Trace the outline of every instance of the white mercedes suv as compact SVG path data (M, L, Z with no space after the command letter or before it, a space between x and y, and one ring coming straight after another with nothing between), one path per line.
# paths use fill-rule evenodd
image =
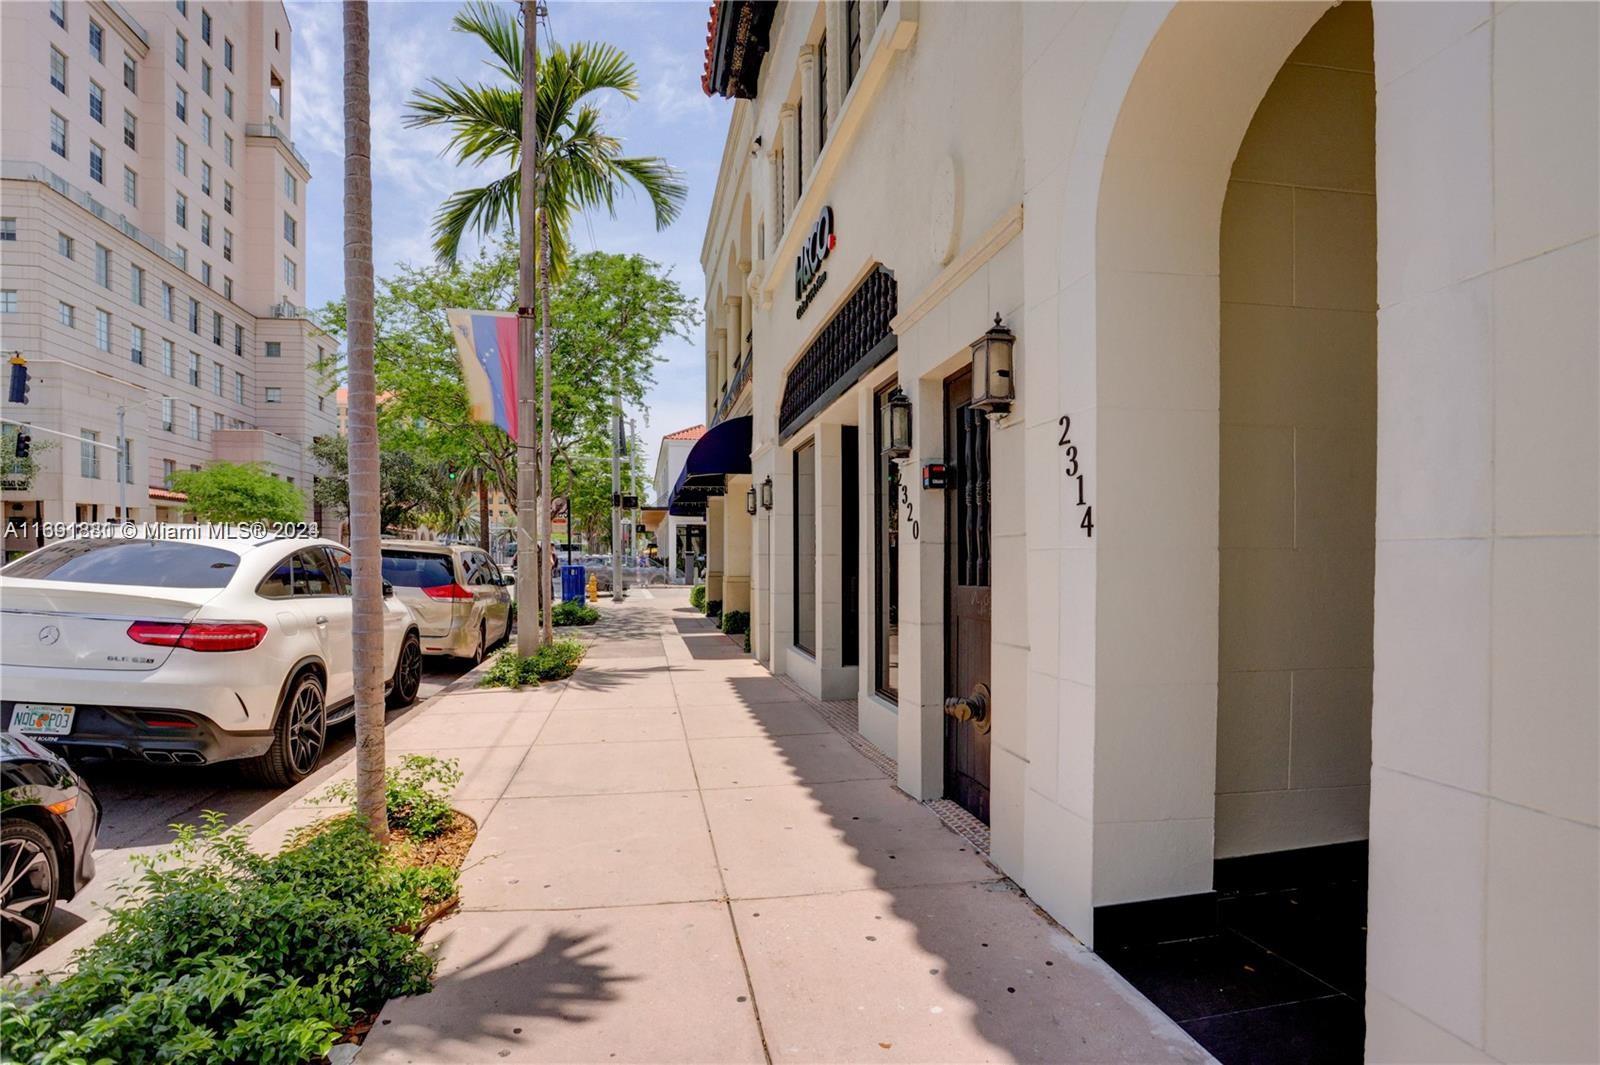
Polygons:
M323 753L328 727L353 717L352 621L348 550L336 541L219 534L203 539L181 539L174 533L125 539L71 539L52 544L0 568L0 726L68 754L137 758L156 763L201 764L240 758L265 783L287 786L310 774ZM414 702L421 678L422 658L417 625L409 610L384 589L384 675L391 708Z

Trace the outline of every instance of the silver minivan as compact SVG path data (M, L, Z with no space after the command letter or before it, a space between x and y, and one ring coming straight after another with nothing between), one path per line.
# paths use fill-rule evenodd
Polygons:
M478 546L441 544L406 540L382 541L382 573L398 597L412 610L419 627L423 653L449 655L479 661L510 634L512 598L511 580Z

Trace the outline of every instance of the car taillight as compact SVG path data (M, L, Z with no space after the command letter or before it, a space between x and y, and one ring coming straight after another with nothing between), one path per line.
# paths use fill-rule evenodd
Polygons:
M179 622L135 621L126 631L129 638L141 644L169 647L181 647L197 651L230 651L252 649L261 643L267 632L267 626L256 622L194 622L186 624Z
M432 599L445 600L469 600L473 598L473 594L455 582L448 584L422 588L425 595Z

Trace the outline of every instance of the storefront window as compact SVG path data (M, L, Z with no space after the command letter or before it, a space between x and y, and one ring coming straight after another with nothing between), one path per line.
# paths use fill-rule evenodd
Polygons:
M884 409L895 382L889 382L875 395L873 444L877 467L874 487L875 509L875 640L874 683L877 691L892 700L897 699L899 656L898 629L898 589L899 567L897 529L899 478L899 465L882 454L887 441L884 437Z
M795 513L794 522L795 563L794 567L795 593L794 644L800 649L814 655L816 646L816 450L814 442L809 442L794 452Z

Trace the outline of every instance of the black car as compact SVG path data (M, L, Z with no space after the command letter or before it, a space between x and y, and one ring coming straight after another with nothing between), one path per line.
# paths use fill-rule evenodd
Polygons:
M0 953L0 972L8 971L32 954L40 945L57 900L70 899L92 879L94 872L93 855L101 810L89 788L65 762L28 737L0 731Z

